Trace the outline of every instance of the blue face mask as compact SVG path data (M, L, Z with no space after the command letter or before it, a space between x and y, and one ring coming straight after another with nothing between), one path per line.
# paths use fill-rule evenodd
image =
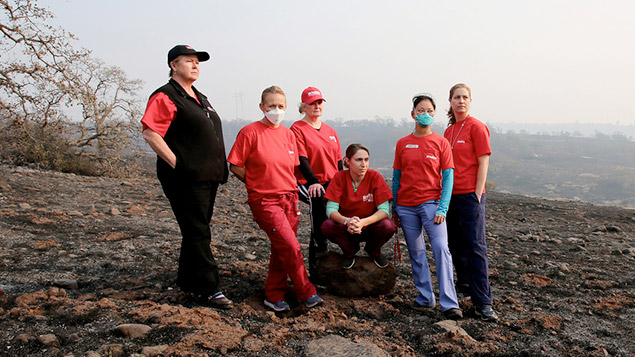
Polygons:
M418 114L416 118L418 124L423 127L428 126L433 122L434 118L434 117L427 113L422 113L424 114Z

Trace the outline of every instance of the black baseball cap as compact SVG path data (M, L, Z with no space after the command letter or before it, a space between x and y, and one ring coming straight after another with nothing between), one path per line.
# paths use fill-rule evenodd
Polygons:
M192 54L196 54L200 62L206 61L210 59L210 55L206 52L202 51L197 51L192 47L188 45L177 45L172 48L168 53L167 59L168 67L171 62L175 60L178 56L183 55Z

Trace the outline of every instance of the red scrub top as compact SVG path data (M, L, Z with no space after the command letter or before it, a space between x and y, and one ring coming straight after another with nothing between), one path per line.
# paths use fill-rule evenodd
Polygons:
M160 92L150 97L148 102L144 116L141 120L142 124L142 131L148 128L157 133L162 137L164 137L176 115L177 111L177 107L165 93Z
M449 141L453 156L455 166L454 179L453 194L467 194L475 191L476 181L478 170L478 157L485 155L491 155L491 151L489 137L490 135L487 126L472 116L468 116L464 121L455 123L445 130L444 137Z
M455 168L449 143L445 138L435 133L429 135L418 137L411 134L400 139L396 146L393 168L401 171L400 187L396 201L398 205L407 206L416 206L428 201L440 199L442 188L442 171Z
M291 129L295 135L299 156L307 157L314 175L321 185L331 180L338 171L338 162L343 158L340 142L336 132L333 128L322 122L320 130L317 130L304 121L300 120L291 125ZM299 183L304 184L307 182L298 168L294 172Z
M293 169L300 164L295 143L295 137L291 130L283 126L272 128L259 121L250 124L241 129L229 154L227 161L232 164L239 167L245 167L246 171L245 181L248 194L248 201L251 202L259 199L266 195L279 195L298 191Z
M325 198L339 204L339 213L346 217L356 216L360 218L364 218L369 216L376 212L379 205L393 198L391 191L380 173L374 170L369 169L356 191L353 188L352 178L348 170L339 171L331 181L326 191Z

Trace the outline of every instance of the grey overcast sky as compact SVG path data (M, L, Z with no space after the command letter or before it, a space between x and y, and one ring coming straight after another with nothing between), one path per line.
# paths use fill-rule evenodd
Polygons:
M224 120L239 118L254 120L262 118L258 108L261 91L274 83L286 91L289 107L286 119L297 119L301 91L308 86L320 87L327 101L323 119L408 118L412 94L428 91L437 98L437 118L444 121L449 87L462 81L472 88L473 100L471 114L485 122L496 123L524 122L559 123L566 122L635 124L635 39L635 0L474 1L470 0L440 1L391 0L261 1L222 0L204 1L127 0L40 0L39 4L56 14L55 24L78 36L80 45L93 51L94 55L125 70L130 78L140 78L146 83L141 96L145 99L155 89L167 81L167 51L176 44L187 44L210 53L211 60L202 64L200 77L195 85L207 95Z

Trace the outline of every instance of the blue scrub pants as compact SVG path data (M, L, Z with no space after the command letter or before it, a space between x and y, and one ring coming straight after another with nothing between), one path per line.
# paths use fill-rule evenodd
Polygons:
M452 195L447 216L447 222L449 242L449 247L457 274L457 285L461 291L464 286L471 297L474 306L492 305L492 294L489 280L487 250L485 231L485 209L486 195L483 193L480 204L474 192L465 194Z
M398 214L403 232L407 243L415 286L420 293L415 299L417 303L423 306L435 306L435 300L431 280L431 276L426 254L426 247L422 227L429 238L436 264L436 273L439 286L439 299L442 311L459 307L453 280L453 273L452 258L448 246L448 236L445 222L438 224L432 223L438 206L438 201L430 201L419 205L411 207L397 205L396 209Z

